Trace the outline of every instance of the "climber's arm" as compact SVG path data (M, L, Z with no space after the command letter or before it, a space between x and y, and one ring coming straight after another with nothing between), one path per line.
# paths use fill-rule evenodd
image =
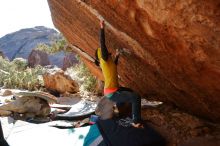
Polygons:
M108 53L109 55L107 48L105 44L105 37L104 26L104 22L102 19L100 22L100 28L101 26L100 31L100 38L101 52L102 56L101 56L103 60L107 61L108 57Z

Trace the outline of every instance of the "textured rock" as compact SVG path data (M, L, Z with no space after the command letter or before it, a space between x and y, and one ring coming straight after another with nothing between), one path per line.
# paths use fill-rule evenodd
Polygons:
M3 110L0 109L0 116L2 116L2 117L11 115L13 113L11 111Z
M205 137L207 138L201 137L192 139L183 144L179 145L182 146L197 146L195 145L202 146L216 146L220 145L220 136L216 137Z
M34 117L37 116L41 117L45 117L49 115L51 110L49 104L56 103L57 103L57 101L56 97L48 93L39 91L32 92L28 92L27 91L23 92L18 92L13 94L16 96L16 100L6 103L0 106L0 116L9 116L13 113L11 112L18 114L24 114L24 118ZM4 95L5 93L6 92L13 92L9 90L5 90Z
M11 90L5 90L2 95L3 96L8 96L13 94Z
M51 104L56 103L58 102L56 97L51 94L47 93L48 92L36 91L32 91L34 92L28 91L21 92L23 91L16 93L15 94L15 95L25 97L25 96L30 97L37 97L46 101Z
M194 116L185 113L169 105L163 104L162 105L156 108L150 108L150 107L142 109L142 118L145 120L158 131L166 138L168 142L168 146L197 146L195 145L202 146L211 146L218 145L220 141L219 137L220 135L220 126L216 124L212 124L208 122Z
M68 93L75 93L79 91L79 87L77 83L69 76L65 74L64 73L62 70L52 69L48 69L46 73L43 76L44 84L45 88L52 92L57 93L57 92L61 94Z
M0 106L0 116L9 116L11 113L12 112L24 114L28 114L26 115L30 116L30 113L32 117L36 116L40 116L44 117L49 115L50 111L50 107L48 103L44 100L40 98L36 97L29 97L25 96L17 99L16 100L4 105Z
M28 63L30 67L34 67L38 65L44 66L49 65L50 65L50 60L49 62L48 54L44 52L37 50L32 50L32 51L28 57Z
M53 54L48 54L39 50L32 50L32 51L28 57L28 62L30 67L35 67L37 65L46 66L51 64L56 65L59 67L62 67L63 70L65 70L70 67L75 65L79 62L78 61L76 58L75 54L71 53L58 52Z
M63 59L63 65L62 69L65 70L70 67L75 65L78 64L79 61L77 59L74 53L68 53L70 54L66 54Z
M163 101L170 102L185 110L200 116L208 118L214 121L220 121L220 78L220 64L219 60L220 56L220 52L219 48L220 42L220 0L215 0L205 1L193 0L177 1L159 0L155 1L151 0L126 0L122 1L114 0L66 0L65 2L61 0L48 0L51 11L54 24L60 30L70 43L81 48L90 55L94 57L95 50L99 45L98 33L99 29L99 18L103 17L106 21L106 36L107 46L113 54L117 48L125 48L131 53L121 56L119 63L119 74L121 78L121 85L129 87L137 91L144 97L156 97Z

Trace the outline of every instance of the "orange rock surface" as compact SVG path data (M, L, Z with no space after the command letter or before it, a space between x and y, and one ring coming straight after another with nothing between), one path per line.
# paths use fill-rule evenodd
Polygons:
M69 76L64 73L64 71L60 70L55 70L51 69L53 70L47 70L47 71L43 76L44 84L45 88L53 92L57 92L61 94L70 93L77 93L79 90L79 86L77 82L75 81Z
M155 97L163 101L173 103L178 107L196 115L210 119L217 122L220 122L220 39L220 0L214 0L205 1L195 0L173 1L164 0L96 0L48 0L54 24L70 43L77 46L94 58L95 49L99 46L99 19L102 18L106 21L106 42L107 46L114 55L116 49L125 48L130 53L125 53L119 60L119 72L121 85L132 88L140 93L143 98L151 97ZM96 66L93 64L93 70L97 71Z

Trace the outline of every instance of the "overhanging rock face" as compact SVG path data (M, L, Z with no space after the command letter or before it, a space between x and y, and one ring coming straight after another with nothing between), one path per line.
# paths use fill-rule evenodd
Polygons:
M197 115L208 118L214 121L220 121L220 1L216 1L212 0L208 1L192 0L179 1L175 0L171 1L167 0L93 0L48 0L51 11L54 24L64 35L71 44L81 48L90 55L94 57L95 50L99 45L99 40L98 36L99 28L99 19L104 18L106 22L106 36L107 46L113 54L117 48L126 48L129 52L122 55L119 61L119 74L121 78L121 85L129 87L137 91L144 97L156 97L163 101L171 102L175 104L179 107ZM94 65L93 67L94 73L98 70Z

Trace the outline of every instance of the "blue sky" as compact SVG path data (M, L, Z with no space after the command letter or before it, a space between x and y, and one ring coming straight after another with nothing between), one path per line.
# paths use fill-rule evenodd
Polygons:
M54 26L52 22L51 16L47 0L0 0L0 37L1 37L9 33L17 31L24 28L29 28L37 26L44 26L50 28L54 28Z

